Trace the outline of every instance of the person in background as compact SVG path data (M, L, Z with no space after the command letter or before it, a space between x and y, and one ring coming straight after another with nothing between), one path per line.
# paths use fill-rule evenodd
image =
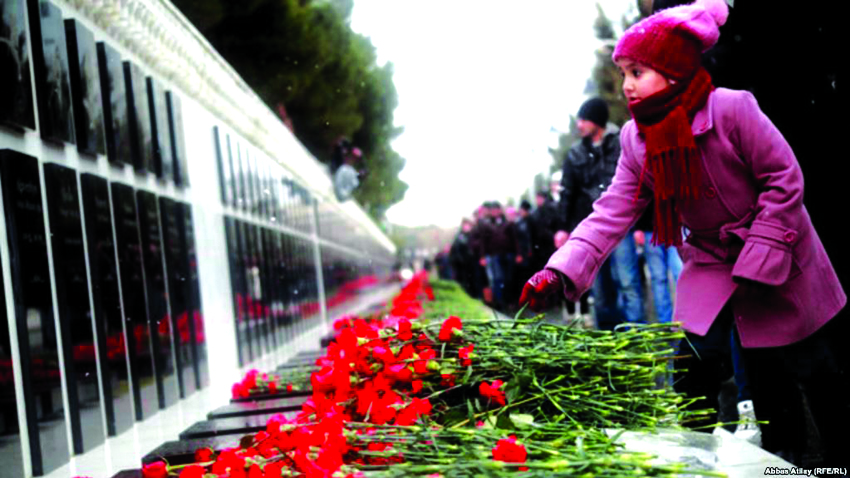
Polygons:
M534 270L538 270L542 269L555 249L553 246L553 239L556 232L561 228L557 206L553 201L550 194L546 192L538 192L535 197L537 207L532 213L530 217L532 236L532 266Z
M566 231L570 232L593 211L593 204L611 184L620 156L619 132L615 125L608 126L609 109L605 101L600 98L591 98L583 103L578 113L577 126L582 139L569 150L564 162L561 189L561 219ZM612 330L625 320L631 322L646 322L634 239L625 237L602 267L592 288L596 327L603 330ZM618 304L621 293L624 299L624 309L620 309Z
M505 310L511 297L511 282L517 254L517 247L514 227L506 218L499 202L491 202L489 206L489 217L481 231L481 240L479 252L481 264L485 266L493 297L493 303L498 310ZM514 306L515 301L511 300L509 305Z
M479 266L476 259L476 255L473 248L471 236L474 226L474 221L465 217L462 221L460 230L454 240L449 251L449 261L451 268L454 272L454 278L471 297L480 297L480 292L476 292L476 273Z
M504 210L504 214L508 222L513 223L517 222L518 216L518 212L516 208L512 206L507 206Z
M663 10L633 25L620 38L612 56L624 79L623 90L634 119L623 127L623 156L610 190L597 202L594 212L577 227L566 244L527 283L520 301L530 301L533 308L554 292L574 297L586 290L606 255L610 254L651 202L654 209L654 241L658 244L681 246L684 265L678 286L675 319L683 323L687 340L682 340L678 354L676 390L696 400L692 407L716 409L722 362L729 360L729 335L733 332L746 367L757 418L768 422L761 427L763 448L798 466L807 446L822 455L824 466L847 464L846 432L850 427L850 382L846 365L846 337L839 333L845 327L847 298L803 202L803 174L794 152L749 92L713 87L710 75L700 64L700 54L715 44L729 11L724 0L699 0L695 3ZM807 402L820 439L819 450L808 438L803 402ZM685 425L696 427L716 422L715 415ZM682 241L683 228L688 230L687 240Z
M434 261L436 264L438 272L438 277L442 280L451 280L455 279L455 274L451 267L449 257L450 245L446 245L435 257Z
M343 164L338 168L334 174L334 190L338 200L343 201L349 199L354 191L359 185L359 174L355 166L360 160L362 156L361 150L355 147L345 155Z
M472 229L469 234L469 244L476 257L474 268L474 298L482 299L488 303L492 303L492 291L489 286L485 265L479 262L478 258L482 245L482 238L483 231L487 226L489 214L489 208L487 202L476 209L474 216L474 223Z
M527 200L523 200L520 205L518 217L515 223L515 231L517 246L516 264L514 270L514 277L512 283L512 290L511 297L518 297L524 284L536 270L532 269L533 251L533 224L531 220L531 205Z

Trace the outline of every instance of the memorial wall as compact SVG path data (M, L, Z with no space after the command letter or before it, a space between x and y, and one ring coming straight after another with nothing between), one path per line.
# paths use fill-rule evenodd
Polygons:
M300 333L325 322L329 312L389 277L395 249L355 203L337 203L327 173L170 3L153 0L86 2L80 1L0 0L0 260L2 267L0 322L0 468L6 476L42 476L97 446L204 387L228 387L243 368L298 341Z

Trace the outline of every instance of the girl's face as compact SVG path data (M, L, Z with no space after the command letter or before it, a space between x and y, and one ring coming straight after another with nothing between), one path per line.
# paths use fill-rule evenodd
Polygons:
M623 82L623 91L630 104L639 101L667 88L672 81L668 80L658 72L642 64L627 58L622 58L616 62L624 81Z

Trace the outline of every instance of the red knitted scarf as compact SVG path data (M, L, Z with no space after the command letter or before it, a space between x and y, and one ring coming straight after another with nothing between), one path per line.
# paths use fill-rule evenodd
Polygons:
M705 105L710 93L714 90L709 73L702 68L688 81L678 82L657 93L628 106L646 143L646 158L641 175L640 185L648 168L655 182L654 197L655 202L653 245L678 246L682 244L681 221L679 205L682 201L698 199L701 178L700 155L692 133L691 126L694 116Z

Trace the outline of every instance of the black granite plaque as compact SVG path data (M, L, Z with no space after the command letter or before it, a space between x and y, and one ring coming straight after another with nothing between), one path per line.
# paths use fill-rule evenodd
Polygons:
M150 452L142 458L142 464L148 464L160 461L165 461L171 465L176 466L195 463L194 457L196 450L208 448L216 451L220 451L226 448L231 448L239 444L239 436L224 435L226 436L199 438L165 442ZM122 478L135 478L135 476L119 477Z
M241 287L239 300L241 301L242 318L238 323L240 330L240 336L242 343L242 348L248 354L243 354L249 362L260 355L258 350L255 350L255 346L252 334L253 316L253 299L251 274L250 273L250 259L248 251L247 240L247 225L241 221L235 221L236 229L236 237L238 245L239 261L240 270L238 273Z
M271 350L276 350L278 346L278 329L276 317L274 313L275 307L275 303L274 299L276 290L272 280L273 254L271 240L271 231L266 228L260 228L259 233L259 247L261 247L261 264L262 298L263 310L266 326L267 340Z
M143 478L142 470L138 469L134 469L132 470L123 470L115 474L112 478Z
M117 51L110 46L102 42L98 42L97 47L101 92L103 101L102 106L106 137L107 155L110 163L117 164L121 163L132 164L132 160L126 89L121 58Z
M188 312L188 292L189 283L186 256L181 239L179 228L182 224L178 223L178 216L175 201L161 196L159 202L163 249L165 259L170 313L174 327L171 337L175 353L175 360L180 398L184 398L195 391L193 355L191 349L192 335L190 327L190 320L191 316Z
M240 368L250 361L250 347L246 341L245 304L243 279L244 275L242 263L242 255L240 250L239 229L236 220L226 215L224 219L228 254L228 258L232 292L237 349L239 364Z
M103 103L98 65L97 49L93 34L78 21L70 19L65 21L65 27L69 61L69 66L73 104L77 148L81 152L89 155L106 154L105 131L104 126Z
M133 395L136 420L141 421L156 412L158 401L151 340L151 332L147 317L147 306L145 296L145 282L143 272L143 263L136 209L135 193L132 187L118 183L112 183L112 206L119 268L120 286L123 303L123 313L125 325L131 388Z
M108 185L106 180L91 174L82 174L81 183L88 250L89 267L101 377L108 436L115 436L130 428L133 422L132 405L127 369L127 354L123 329L120 297L115 257L115 246L113 234Z
M281 224L280 197L279 180L280 182L280 166L270 161L269 172L270 209L270 221L276 226Z
M235 402L218 408L207 415L207 419L217 419L256 415L260 414L279 413L285 412L300 411L303 405L307 400L312 392L306 394L294 395L290 395L280 398L261 400L239 402Z
M29 64L29 42L28 31L26 27L24 0L0 0L0 124L17 128L24 127L35 129L35 122L32 101L32 88Z
M157 177L165 181L171 181L174 177L173 150L171 144L171 137L169 129L168 114L165 92L159 83L151 77L147 77L147 94L150 117L150 123L152 143L152 154L154 170Z
M262 159L257 151L253 151L250 157L251 166L253 173L255 200L253 211L255 215L262 218L265 214L264 205L263 176L263 172Z
M168 120L170 136L170 143L172 150L172 159L174 180L177 185L183 187L188 187L190 184L187 163L185 143L182 116L182 105L179 96L170 91L166 91L166 102L168 113Z
M254 153L250 150L250 146L245 143L241 143L241 150L242 175L244 191L245 207L245 211L249 213L253 213L255 208L254 173L251 157Z
M234 206L233 179L229 156L229 136L224 133L219 126L213 127L213 134L218 170L220 193L221 201L224 206Z
M231 154L231 161L234 177L234 190L236 207L244 211L247 207L245 181L242 157L243 152L242 147L235 137L229 137L229 142Z
M184 225L180 229L183 248L186 252L185 257L189 284L187 296L187 307L191 314L190 328L192 336L192 353L195 366L196 388L205 388L209 383L208 355L205 332L205 324L201 294L200 278L198 270L195 235L192 209L190 205L183 203L178 203L176 209L178 217L178 222Z
M88 284L76 171L57 164L45 164L44 168L51 236L56 293L63 352L69 409L67 414L71 424L72 442L75 454L80 454L102 443L105 439L101 413L101 399L97 380L98 376L93 319L89 298Z
M31 32L33 40L32 44L37 103L39 114L39 128L43 139L58 142L75 142L68 55L65 37L65 31L61 11L47 0L28 0L28 8Z
M149 105L147 97L147 89L144 75L138 66L128 61L123 62L125 86L127 94L127 104L131 147L132 163L136 171L142 173L149 171L154 173L153 152L153 143Z
M181 433L178 437L182 440L229 435L241 435L255 433L266 429L267 424L274 414L264 414L248 416L209 420L195 423ZM292 418L297 414L293 412L289 414Z
M157 386L158 401L160 410L176 402L179 396L179 389L177 381L177 371L173 360L172 335L174 329L169 312L169 306L164 274L157 199L154 194L146 191L137 191L136 195L143 257L146 296L148 307L148 318L151 330L151 337Z
M249 312L248 316L249 320L250 337L253 343L253 349L257 357L262 356L266 351L263 319L262 312L261 289L258 254L256 236L256 227L252 224L246 224L245 231L245 242L246 248L244 252L246 256L245 263L246 269L245 273L248 281L249 289L249 300L248 304Z
M0 438L0 461L6 471L14 476L24 476L20 431L18 424L18 413L16 391L13 375L12 365L11 342L8 319L5 304L5 290L2 277L0 277L0 326Z
M268 211L268 198L269 194L267 182L267 162L263 156L257 155L255 154L254 160L255 160L256 177L258 196L258 204L257 211L261 219L265 220L269 220Z
M269 260L270 264L269 277L272 289L272 315L275 326L275 333L276 341L279 347L286 347L288 343L285 333L283 292L282 289L283 285L280 279L281 252L280 241L281 232L275 230L270 230L268 235L269 247Z
M35 158L7 149L0 151L0 180L2 180L3 204L5 215L15 307L15 317L21 361L20 365L25 402L32 405L25 408L33 475L40 475L54 470L69 460L69 452L65 427L60 375L57 335L54 322L50 281L38 163Z

